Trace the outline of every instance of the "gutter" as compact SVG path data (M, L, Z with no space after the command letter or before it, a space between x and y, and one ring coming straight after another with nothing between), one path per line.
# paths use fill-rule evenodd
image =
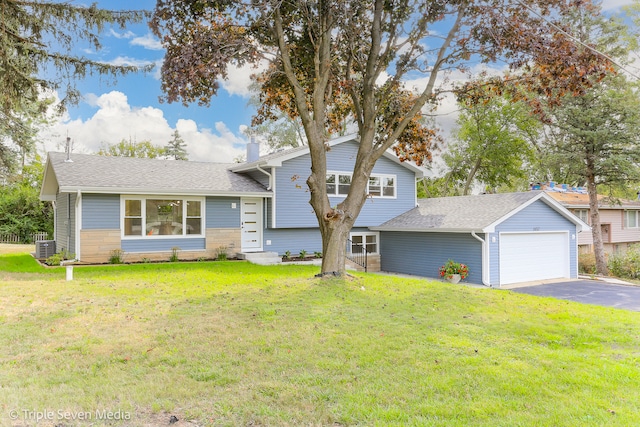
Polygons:
M489 280L485 277L490 275L489 266L489 257L487 253L488 246L486 241L477 235L475 231L472 231L471 234L475 239L482 243L482 271L483 269L482 278L482 284L488 287L492 287Z

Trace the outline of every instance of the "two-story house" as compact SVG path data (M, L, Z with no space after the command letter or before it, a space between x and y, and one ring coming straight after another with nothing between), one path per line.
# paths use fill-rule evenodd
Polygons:
M598 198L599 212L602 235L605 251L609 253L624 252L631 244L640 243L640 200L612 200L599 194ZM589 195L584 193L569 190L561 191L555 190L548 190L548 194L586 223L590 224L589 205ZM578 234L579 253L593 253L593 239L591 231L585 231Z

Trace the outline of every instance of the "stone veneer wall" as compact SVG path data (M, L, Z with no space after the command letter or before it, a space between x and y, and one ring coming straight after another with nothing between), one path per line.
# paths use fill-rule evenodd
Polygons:
M80 236L81 240L81 262L90 263L108 263L113 250L121 249L121 233L119 229L93 230L81 230ZM240 229L219 228L221 229L206 229L206 249L194 251L178 251L179 260L196 260L201 258L212 259L216 258L221 248L226 248L227 257L234 258L240 250L241 240L241 233ZM144 260L153 261L168 261L172 254L171 250L170 251L150 252L123 253L123 262L140 262Z
M380 259L380 254L372 254L367 256L367 272L380 272L381 268ZM346 265L351 267L358 271L364 271L364 268L347 259L346 261Z
M103 263L108 262L112 251L121 248L121 234L120 229L89 229L80 231L80 241L81 261L89 263Z

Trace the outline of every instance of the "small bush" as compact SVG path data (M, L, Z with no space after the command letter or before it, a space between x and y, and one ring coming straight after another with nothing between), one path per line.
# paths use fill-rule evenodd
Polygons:
M288 249L287 252L286 250L283 256L283 259L287 260L291 258L291 253Z
M300 250L299 255L300 258L304 259L306 257L307 253L307 251L303 249L304 250Z
M581 274L586 274L591 275L596 273L596 269L595 254L593 253L580 253L578 256L578 269Z
M315 258L322 258L322 252L318 251L315 251L314 254Z
M226 246L221 246L217 248L216 253L216 260L219 261L225 261L228 259L227 248Z
M180 248L178 247L174 247L172 248L171 249L172 253L169 259L170 262L178 262L179 260L178 253L180 250Z
M120 249L115 249L110 252L109 263L112 264L121 264L123 263L124 251Z
M608 263L608 267L611 274L617 277L620 277L634 279L640 279L640 245L636 244L630 247L626 252L610 256Z
M44 261L46 265L53 266L58 266L60 265L62 261L74 259L75 258L75 254L69 252L63 249L62 251L53 255L49 257Z

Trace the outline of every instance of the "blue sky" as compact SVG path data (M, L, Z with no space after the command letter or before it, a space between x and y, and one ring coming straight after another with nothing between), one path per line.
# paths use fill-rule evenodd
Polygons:
M148 140L157 145L164 145L169 141L174 130L178 129L188 145L190 160L227 162L244 153L246 139L240 129L250 124L253 109L247 105L249 98L247 90L251 69L237 70L232 73L231 80L222 84L223 88L208 108L189 105L160 103L158 98L162 95L159 71L164 53L158 40L154 38L146 23L131 25L126 29L107 28L102 37L103 49L97 52L87 46L77 45L78 53L90 58L110 63L129 64L156 64L156 68L148 74L139 73L118 77L115 82L98 76L90 76L76 83L83 96L83 100L79 105L69 108L68 113L51 129L42 133L44 151L61 150L67 134L73 139L75 152L94 153L103 146L116 143L123 139ZM97 0L99 7L117 10L130 9L134 4L136 8L153 9L155 0Z
M103 49L96 52L81 44L77 47L80 54L109 63L142 64L155 63L157 68L147 74L135 74L119 77L115 83L98 76L89 77L78 82L77 86L83 95L83 100L78 106L74 107L51 128L41 133L44 151L59 151L64 149L64 142L68 134L72 138L75 152L94 153L107 144L114 144L123 139L140 141L148 140L157 145L165 146L176 128L187 143L190 160L228 162L245 153L246 138L241 130L250 124L253 109L247 105L249 94L247 90L252 69L237 69L230 72L230 80L223 83L218 96L212 100L210 107L184 106L179 103L161 104L158 99L162 95L159 77L159 71L164 53L157 39L153 37L146 23L129 26L126 30L114 28L106 29L102 37ZM155 0L97 0L98 7L123 11L130 8L151 9L155 6ZM445 100L440 110L439 126L446 131L452 128L456 118L454 100ZM631 2L631 0L605 0L602 8L610 11Z

